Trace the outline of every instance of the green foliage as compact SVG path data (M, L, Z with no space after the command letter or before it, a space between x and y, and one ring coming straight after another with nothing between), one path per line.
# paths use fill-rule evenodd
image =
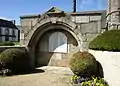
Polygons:
M95 77L97 78L92 78L92 80L87 80L89 81L82 82L80 86L109 86L107 82L102 78Z
M90 42L89 47L91 49L97 50L101 50L105 51L103 50L112 51L120 51L120 30L109 30L111 31L107 31L102 34L98 36L93 40Z
M4 51L0 54L0 60L2 69L8 69L15 73L27 72L28 71L30 67L29 62L29 57L28 57L26 52L20 49L8 49Z
M70 80L71 80L71 82L75 83L75 82L79 77L77 75L73 75ZM77 81L77 83L78 83L78 82Z
M15 44L13 42L7 41L5 42L0 42L0 46L14 46Z
M86 81L91 79L91 77L87 78L89 77L85 77L85 78L80 76L74 75L71 77L71 84L78 84Z
M80 77L82 76L73 75L71 78L71 84L77 84L74 86L78 85L76 86L110 86L108 84L104 79L104 78L97 77L93 78L95 77L85 78Z
M12 42L16 45L20 45L20 42Z
M70 67L74 74L81 76L84 76L85 74L85 78L87 76L92 76L96 74L96 60L93 55L87 52L78 52L74 54L72 59L70 61Z

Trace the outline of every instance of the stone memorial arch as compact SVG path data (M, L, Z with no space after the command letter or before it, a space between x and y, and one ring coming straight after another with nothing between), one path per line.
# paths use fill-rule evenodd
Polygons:
M71 21L71 17L67 14L62 11L56 10L54 12L54 16L51 12L52 9L46 13L40 16L41 17L37 19L37 21L36 25L31 28L31 29L26 31L25 33L24 29L22 34L21 32L21 34L23 38L21 40L22 45L26 45L30 55L32 59L32 61L34 61L36 66L50 65L57 66L67 66L69 63L70 58L72 54L79 51L83 51L83 47L82 47L86 39L85 39L84 35L80 33L79 28L80 26Z
M80 13L66 13L63 11L62 11L55 7L52 8L43 14L21 16L21 37L20 44L26 46L32 61L31 63L36 66L50 65L55 66L67 66L69 65L70 57L75 53L79 51L87 51L88 47L88 42L95 37L101 33L101 28L105 26L100 25L103 23L104 23L104 18L103 14L105 14L105 11L101 11Z

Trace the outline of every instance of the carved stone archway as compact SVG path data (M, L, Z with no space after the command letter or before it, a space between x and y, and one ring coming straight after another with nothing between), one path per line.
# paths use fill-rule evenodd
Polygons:
M78 44L79 51L84 51L85 49L84 47L86 43L86 37L85 39L84 35L81 34L80 29L79 27L81 26L77 25L73 22L71 20L70 16L66 15L68 16L62 17L49 17L48 15L44 14L39 20L37 23L31 30L24 34L24 45L26 45L29 52L29 54L31 58L31 59L33 62L34 64L35 56L35 52L37 51L35 51L37 43L42 35L46 32L50 30L55 30L59 29L64 30L70 33L76 40Z

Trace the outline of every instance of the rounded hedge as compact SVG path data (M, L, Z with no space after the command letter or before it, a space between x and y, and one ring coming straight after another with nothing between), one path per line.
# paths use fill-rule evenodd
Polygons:
M70 61L70 67L74 74L78 75L79 76L92 76L96 74L96 63L97 65L95 57L91 54L87 52L78 52L74 54L72 59Z
M100 35L99 35L89 43L89 47L90 49L99 50L106 51L104 50L109 51L120 51L120 30L109 30L111 31L106 31Z
M20 49L7 49L1 53L0 56L0 62L3 64L1 64L3 68L4 66L4 69L8 69L12 71L13 73L17 73L26 72L28 71L30 67L29 64L29 57L28 57L26 52Z
M5 42L0 42L0 46L14 46L15 44L13 42L7 41Z

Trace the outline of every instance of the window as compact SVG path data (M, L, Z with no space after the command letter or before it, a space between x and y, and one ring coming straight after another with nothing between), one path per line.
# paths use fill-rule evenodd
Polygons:
M0 42L2 42L2 36L0 36Z
M9 36L7 36L9 35L5 36L5 41L9 41Z
M13 28L12 32L12 35L15 35L15 30Z
M5 30L5 34L8 35L9 35L9 29L7 27Z
M2 33L2 28L0 26L0 36Z
M15 37L12 37L12 41L15 41Z

